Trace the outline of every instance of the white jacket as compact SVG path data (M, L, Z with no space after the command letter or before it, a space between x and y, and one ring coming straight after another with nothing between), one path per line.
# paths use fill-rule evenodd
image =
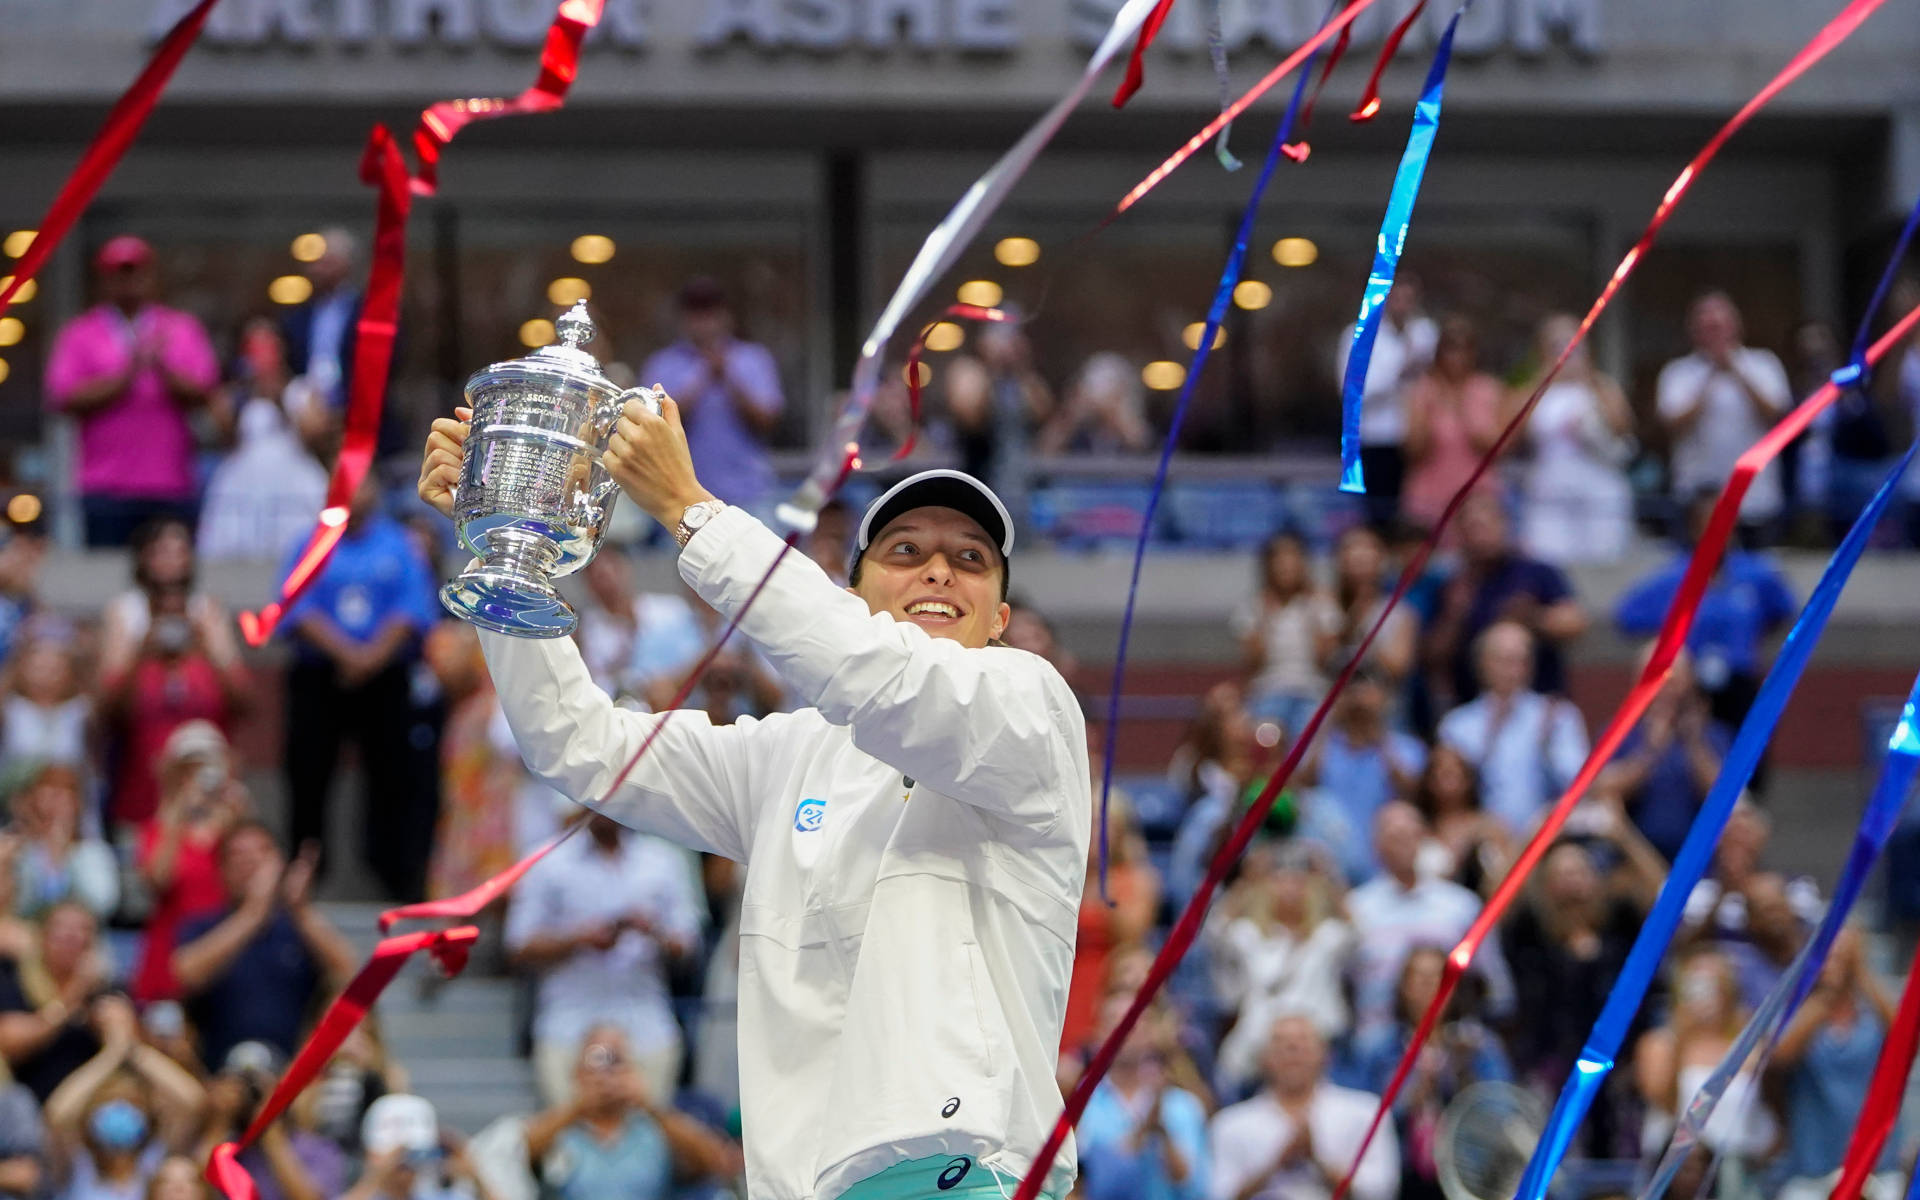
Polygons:
M818 707L715 727L698 711L648 717L617 708L593 684L572 642L481 635L498 694L529 767L571 798L595 802L656 723L658 739L602 810L631 827L749 864L740 918L739 1034L747 1183L754 1200L827 1200L894 1163L931 1155L965 1155L1004 1176L1022 1176L1063 1108L1055 1076L1092 820L1083 717L1063 678L1038 656L1007 648L969 649L868 609L799 552L788 555L740 626L797 693ZM737 615L782 544L747 513L730 507L700 531L679 559L683 578L724 616ZM1048 1194L1065 1195L1075 1174L1071 1139L1045 1181Z

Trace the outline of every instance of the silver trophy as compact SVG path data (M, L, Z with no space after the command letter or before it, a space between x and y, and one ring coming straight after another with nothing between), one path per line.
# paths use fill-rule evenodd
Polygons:
M625 403L636 398L658 414L663 393L651 388L621 389L604 375L596 359L582 348L596 332L582 301L556 320L557 342L526 357L489 366L469 379L464 393L473 413L454 502L454 521L460 541L477 559L440 591L443 605L457 616L484 628L515 636L546 638L570 634L579 618L558 594L552 580L583 568L593 557L604 535L618 491L601 457Z

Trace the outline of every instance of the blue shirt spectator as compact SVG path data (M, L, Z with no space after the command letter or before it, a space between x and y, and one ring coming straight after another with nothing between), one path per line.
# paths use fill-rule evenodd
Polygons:
M418 548L400 524L376 512L349 523L347 530L312 586L285 612L285 623L292 628L309 616L318 615L329 621L346 639L362 647L376 643L394 622L404 622L414 633L423 635L441 616L435 583ZM322 651L305 637L294 638L298 655L307 662L322 657ZM298 559L298 547L284 565L289 572Z
M696 279L687 284L680 296L682 339L650 356L639 371L642 383L663 387L680 408L695 472L703 484L720 500L750 508L767 497L774 483L765 443L785 405L776 359L764 346L735 338L733 317L721 288L711 280Z
M1797 604L1782 572L1764 555L1731 550L1706 590L1686 642L1696 661L1696 672L1702 685L1712 692L1733 675L1758 675L1763 662L1762 643L1769 634L1796 615ZM1691 552L1685 552L1627 590L1620 599L1614 617L1619 630L1629 635L1650 636L1658 632L1684 575Z
M1475 646L1482 634L1500 621L1509 621L1523 626L1536 642L1530 690L1545 695L1564 695L1568 684L1560 646L1583 633L1588 620L1565 575L1555 566L1526 557L1515 548L1506 514L1496 497L1478 496L1464 503L1459 515L1461 564L1442 587L1439 605L1427 628L1428 661L1447 663L1448 671L1441 685L1452 689L1440 710L1467 702L1478 696L1482 685L1475 672Z
M1121 1045L1108 1074L1096 1087L1076 1131L1081 1174L1080 1190L1087 1200L1200 1200L1207 1195L1209 1179L1205 1105L1194 1095L1169 1083L1168 1058L1178 1051L1172 1025L1163 1011L1150 1011L1135 1025ZM1124 1014L1132 997L1123 994L1111 996L1102 1004L1094 1045L1106 1042Z
M1380 677L1364 666L1337 700L1327 727L1316 741L1303 778L1325 797L1322 807L1335 808L1345 828L1354 832L1340 865L1351 883L1363 882L1379 871L1369 840L1357 832L1371 829L1375 812L1389 800L1412 792L1426 763L1427 748L1417 737L1387 727L1388 696Z
M1670 862L1674 859L1718 774L1732 739L1726 727L1712 719L1707 699L1696 688L1688 656L1682 655L1640 722L1631 731L1599 780L1600 786L1623 797L1627 814L1649 843Z

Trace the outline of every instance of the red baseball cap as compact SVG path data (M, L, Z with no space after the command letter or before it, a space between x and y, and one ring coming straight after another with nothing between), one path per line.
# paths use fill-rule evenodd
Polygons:
M107 269L142 266L151 262L154 256L151 246L142 238L132 235L119 235L107 241L96 254L95 261L96 266Z

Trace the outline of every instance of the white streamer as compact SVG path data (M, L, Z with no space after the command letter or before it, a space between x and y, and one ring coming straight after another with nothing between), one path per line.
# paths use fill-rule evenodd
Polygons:
M1126 0L1089 60L1080 78L989 170L977 179L925 240L862 347L847 399L830 430L811 474L787 501L778 506L775 516L790 531L811 532L818 513L839 480L849 447L856 445L872 405L883 356L902 319L955 262L1073 110L1080 104L1103 69L1137 32L1156 0Z

